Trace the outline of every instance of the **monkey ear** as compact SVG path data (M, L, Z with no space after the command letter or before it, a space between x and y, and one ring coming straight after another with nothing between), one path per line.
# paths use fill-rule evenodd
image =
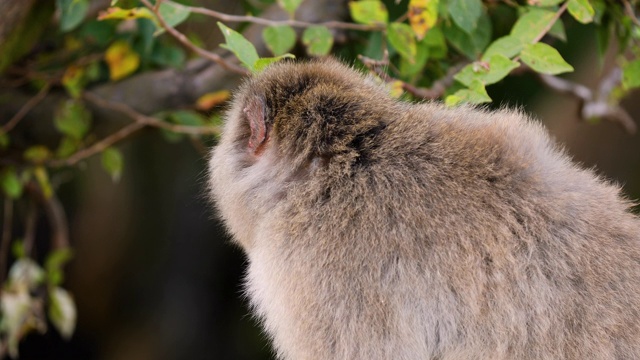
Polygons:
M251 134L249 139L248 146L256 156L260 151L262 146L268 139L268 128L266 123L265 110L265 106L264 102L260 97L252 96L247 102L244 111L246 117L250 128Z

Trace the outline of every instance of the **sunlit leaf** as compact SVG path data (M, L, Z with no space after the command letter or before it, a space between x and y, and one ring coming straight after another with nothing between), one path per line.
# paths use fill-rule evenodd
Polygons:
M111 81L116 81L126 77L136 71L140 64L140 57L130 46L126 41L122 40L113 43L105 52L105 61L109 68Z
M207 93L198 98L196 102L196 108L204 111L212 109L212 108L221 104L228 100L230 97L230 92L227 90L221 90L215 92Z
M219 45L222 47L234 53L243 65L248 69L252 71L254 70L254 65L259 58L255 47L239 33L229 28L219 21L218 25L225 38L226 43Z
M362 1L353 1L349 2L350 15L355 22L363 24L386 24L388 21L388 12L384 4L378 0L364 0Z
M521 57L522 61L536 71L542 73L555 75L556 74L574 71L573 67L565 61L555 48L543 43L538 43L534 44L527 44L521 52Z
M75 139L82 139L87 133L91 125L91 112L85 108L84 104L80 101L72 99L68 99L60 104L56 110L54 117L54 123L59 132Z
M453 94L448 96L445 100L445 104L450 107L458 105L462 103L478 104L490 102L492 101L488 95L484 86L481 82L476 80L470 84L469 89L462 89Z
M423 39L428 30L435 26L438 14L437 12L439 0L409 0L408 13L409 22L418 40Z
M5 289L0 295L0 309L2 316L0 331L4 334L8 353L13 359L18 359L18 343L24 336L33 330L37 330L43 332L46 328L46 324L40 319L36 315L41 307L41 302L33 299L30 295L29 290L23 286L17 287L9 291Z
M404 90L403 85L405 84L401 81L397 80L387 84L388 92L389 90L389 95L394 98L399 98L404 94Z
M277 0L278 3L281 8L288 12L290 17L293 18L296 10L302 2L304 0Z
M485 85L493 84L501 80L508 75L511 71L519 66L519 62L513 61L501 54L493 54L487 61L475 62L466 66L457 74L453 77L458 81L466 86L470 86L475 80L479 81Z
M281 26L271 26L264 29L262 33L262 37L270 51L275 56L283 55L292 49L296 41L296 33L290 26L285 25Z
M60 13L60 27L61 31L66 32L74 29L81 23L85 16L89 7L89 0L56 0L56 5Z
M117 7L112 7L100 12L97 19L100 20L108 20L112 19L127 20L132 19L145 18L155 20L155 17L152 12L148 9L143 7L128 9L124 9Z
M45 271L33 260L29 258L23 258L15 261L9 269L8 278L9 285L19 284L23 284L29 289L34 289L39 285L43 283L45 279Z
M5 167L0 172L0 185L2 188L4 195L12 199L16 199L21 197L23 190L23 186L18 176L15 168L11 167Z
M511 36L518 38L523 44L528 43L532 43L549 24L555 18L555 13L544 9L533 8L517 20L511 31Z
M448 4L449 8L449 14L458 27L470 35L476 28L482 12L482 4L481 0L450 0Z
M123 168L123 158L122 154L118 149L112 148L106 148L102 153L101 157L102 161L102 165L105 170L111 177L114 182L118 182L121 176Z
M630 89L640 87L640 60L636 60L623 65L623 74L622 83L625 89Z
M74 332L76 326L77 316L76 306L72 296L65 290L59 287L53 287L49 292L49 297L50 301L49 306L49 318L54 326L62 336L64 339L70 339Z
M483 61L487 61L492 55L500 54L508 58L512 58L520 53L524 45L521 40L513 36L504 36L492 42L486 50L482 57Z
M417 53L415 36L410 26L404 23L392 23L388 28L388 36L389 42L398 52L403 57L411 63L415 63L416 51Z
M254 73L258 73L262 72L265 68L271 64L287 58L295 58L295 56L287 53L288 54L281 55L276 57L272 57L260 58L254 65Z
M308 54L312 56L322 56L327 55L330 51L333 45L333 35L327 27L323 26L312 26L304 30L302 37L302 43L306 46Z
M589 23L593 21L595 12L594 9L589 2L589 0L569 0L567 9L570 14L578 21L584 24Z

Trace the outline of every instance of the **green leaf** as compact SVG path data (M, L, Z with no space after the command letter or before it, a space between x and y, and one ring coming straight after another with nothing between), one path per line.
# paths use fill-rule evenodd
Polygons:
M46 272L49 279L49 284L55 286L56 286L62 283L64 279L64 274L62 270L64 265L73 257L73 253L71 249L67 247L63 248L57 249L49 253L45 261L44 266Z
M53 191L46 168L42 166L36 166L33 171L33 173L39 185L43 195L45 199L49 199L53 195Z
M557 20L552 26L549 31L548 35L552 36L562 41L566 42L567 38L566 33L563 22L561 20Z
M217 23L225 38L226 43L219 45L222 47L234 53L244 66L251 71L254 69L254 65L259 58L255 47L239 33L229 28L222 23Z
M350 15L355 22L363 24L386 24L388 21L388 12L384 4L378 0L364 0L362 1L355 1L349 2Z
M451 0L449 3L449 14L458 27L470 35L476 28L482 12L482 2L479 0Z
M278 4L286 11L288 12L291 18L293 18L296 10L299 7L300 3L304 0L278 0Z
M543 43L538 43L534 44L527 44L521 52L521 60L537 72L554 75L566 72L570 72L574 70L572 66L565 61L555 48Z
M448 96L445 100L445 104L450 107L458 105L462 103L478 104L485 103L493 101L488 95L484 86L481 82L476 80L470 84L469 89L462 89L453 94Z
M554 19L555 13L547 10L533 8L518 19L511 30L511 35L519 39L523 43L532 43L536 38L549 24Z
M74 29L81 23L85 16L89 7L89 0L56 0L56 5L60 13L60 28L62 32L67 32Z
M85 43L97 45L101 47L106 47L113 38L115 34L115 25L111 22L107 22L95 20L91 20L83 24L80 30L80 35Z
M521 40L513 36L508 35L497 39L491 43L485 52L482 58L483 61L488 61L488 59L494 55L500 54L508 58L512 58L519 54L522 49L524 44L521 41Z
M415 60L412 64L406 59L402 56L400 63L400 73L406 78L413 76L417 74L422 71L425 65L431 54L431 49L425 41L424 39L418 43L416 47L417 51L416 52Z
M440 27L434 27L426 33L423 42L429 49L429 58L436 59L442 59L446 57L447 53L447 49L446 40L444 35Z
M292 49L296 41L296 33L290 26L285 25L281 26L271 26L264 29L262 33L263 40L273 55L276 56L283 55Z
M23 190L23 186L14 167L6 167L0 171L0 184L5 195L12 199L17 199L21 197Z
M55 153L56 157L60 158L64 158L68 157L77 151L81 142L77 139L68 136L63 138L62 138Z
M307 48L307 53L312 56L322 56L327 55L330 51L332 47L333 43L333 35L327 27L323 26L312 26L304 30L302 37L302 42Z
M180 47L173 45L166 44L162 44L156 41L151 54L151 60L155 63L162 66L168 66L172 67L179 68L185 63L186 57L184 50Z
M589 0L568 0L568 10L571 15L578 21L584 24L589 23L593 21L595 12L594 9L589 2Z
M10 144L10 139L7 133L1 129L0 130L0 150L6 149Z
M275 57L261 58L257 61L254 67L254 71L255 73L259 73L263 71L266 67L273 63L281 60L287 58L294 58L296 57L292 54L287 53L283 55Z
M159 12L160 16L164 19L168 26L174 27L185 21L189 17L190 13L189 8L177 3L170 1L164 0L160 5ZM153 35L158 35L164 32L164 28L159 28Z
M71 295L65 290L59 287L53 287L49 292L49 297L50 301L48 315L49 313L49 318L54 326L62 336L64 339L70 339L74 332L77 319L77 312L75 303Z
M23 158L28 161L34 163L38 164L42 163L51 157L51 151L44 146L40 145L35 145L27 148L23 154Z
M453 78L466 86L470 86L475 80L479 81L485 85L493 84L501 80L508 75L511 71L519 66L519 62L513 61L501 54L496 54L491 56L487 62L475 62L466 66L457 74Z
M24 244L24 241L23 241L19 239L14 241L11 246L11 253L14 257L16 259L21 259L26 257L26 252Z
M118 182L121 176L123 167L123 157L121 153L118 149L112 148L106 148L102 153L102 163L103 167L107 173L111 176L114 182Z
M91 114L85 107L82 102L72 99L68 99L60 104L56 110L54 117L54 123L59 132L75 139L82 139L88 131L91 125Z
M415 59L417 51L414 33L411 27L404 23L394 23L396 22L390 24L387 30L388 32L387 36L390 44L397 50L400 55L411 63L415 63Z
M446 38L451 44L455 48L470 59L476 59L484 50L490 41L492 28L491 21L487 15L483 13L478 22L476 30L471 34L466 33L454 24L446 24L443 30Z
M630 89L640 87L640 60L636 60L625 64L623 67L622 84L625 89Z

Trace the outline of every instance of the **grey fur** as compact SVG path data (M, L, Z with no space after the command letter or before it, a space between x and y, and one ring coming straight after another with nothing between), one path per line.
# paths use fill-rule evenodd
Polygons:
M543 128L520 112L505 110L493 112L465 107L450 109L436 103L408 104L390 98L384 89L362 74L332 60L304 63L278 63L244 84L234 98L219 146L214 149L210 164L210 187L221 217L249 259L246 289L281 359L374 359L640 359L640 225L616 186L577 166L552 142ZM251 131L247 118L263 116L268 136L258 149L247 146Z

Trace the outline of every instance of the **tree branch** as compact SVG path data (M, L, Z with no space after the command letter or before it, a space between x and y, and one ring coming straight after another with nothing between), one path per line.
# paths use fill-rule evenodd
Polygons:
M180 5L184 8L193 13L197 13L215 18L225 22L247 22L260 25L269 26L280 26L287 25L292 27L305 28L316 26L324 26L329 28L349 30L368 31L380 31L385 29L385 25L367 25L335 21L328 21L315 23L295 20L291 19L287 20L273 20L251 16L247 16L231 15L205 8Z
M0 244L0 281L4 282L6 275L9 252L12 234L13 212L13 201L8 197L4 197L3 222L2 236Z
M596 97L592 90L583 85L572 82L568 80L550 75L537 73L538 77L544 85L561 94L568 95L577 99L580 101L580 118L584 120L595 118L600 118L614 122L618 124L629 134L634 134L637 130L637 126L630 115L619 105L609 103L609 99L611 92L621 80L621 70L615 67L608 76L601 81Z
M24 104L16 114L6 123L2 127L2 132L6 133L12 130L25 116L32 109L39 103L44 99L49 92L50 88L50 84L46 84L37 94Z
M160 13L158 8L157 8L147 0L141 0L142 3L153 12L162 27L170 34L188 48L203 57L218 64L228 70L243 75L249 75L249 72L245 69L237 65L228 62L219 55L199 47L194 44L183 34L174 28L168 25Z

